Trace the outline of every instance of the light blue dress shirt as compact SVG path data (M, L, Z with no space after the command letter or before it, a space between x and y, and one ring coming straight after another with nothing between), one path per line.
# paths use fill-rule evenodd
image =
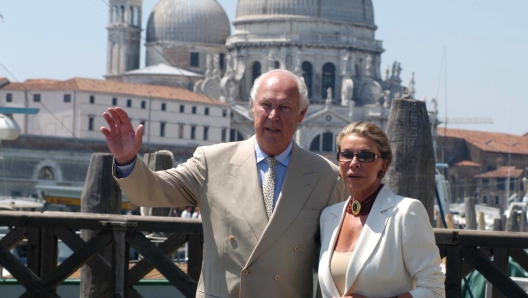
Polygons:
M290 160L293 145L293 141L291 141L289 146L281 153L274 158L278 161L275 166L275 180L274 199L273 208L275 208L280 193L284 182ZM264 178L269 169L269 164L265 159L269 156L260 149L258 144L255 139L255 151L257 164L257 168L259 173L260 183L262 187Z
M284 182L290 160L293 145L293 141L291 141L290 144L285 151L274 157L278 161L275 166L275 180L274 201L273 208L275 208L280 193ZM258 144L255 139L255 150L257 165L260 181L261 187L265 176L269 169L269 165L265 159L269 156L260 149ZM114 164L116 168L116 173L117 178L125 178L129 176L132 172L134 168L136 161L135 159L131 164L127 165L119 166L116 163L114 157Z

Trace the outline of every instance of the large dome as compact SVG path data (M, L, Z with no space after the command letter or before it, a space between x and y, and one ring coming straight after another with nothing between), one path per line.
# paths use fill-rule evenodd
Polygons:
M147 26L147 42L183 42L204 43L225 44L226 39L230 34L230 26L228 18L222 7L214 0L160 0L150 15Z
M237 10L236 21L245 20L249 18L277 16L286 16L284 15L327 19L333 21L374 25L374 12L371 0L276 0L239 0Z

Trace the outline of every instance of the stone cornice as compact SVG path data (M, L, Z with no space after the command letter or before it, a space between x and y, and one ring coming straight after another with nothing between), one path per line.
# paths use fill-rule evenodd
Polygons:
M285 23L293 21L301 23L314 23L331 24L340 25L351 26L370 29L377 30L377 26L373 24L360 23L356 22L343 22L322 18L316 18L304 16L290 15L285 15L271 16L267 15L257 16L254 15L246 17L240 18L236 18L232 23L235 28L238 25L256 24L273 23Z

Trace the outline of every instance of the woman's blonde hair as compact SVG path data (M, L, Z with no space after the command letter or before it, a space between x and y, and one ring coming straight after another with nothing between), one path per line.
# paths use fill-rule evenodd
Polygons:
M337 137L336 145L338 152L342 151L340 145L343 138L347 135L354 134L358 134L371 139L377 144L377 148L381 155L383 159L388 160L390 163L392 160L392 152L389 141L387 136L382 129L377 126L373 124L368 122L361 121L352 123L344 127Z

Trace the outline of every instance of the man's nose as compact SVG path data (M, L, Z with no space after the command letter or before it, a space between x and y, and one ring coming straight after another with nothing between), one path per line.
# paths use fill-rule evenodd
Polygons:
M272 119L277 118L278 116L278 112L277 108L272 108L269 113L269 118Z

